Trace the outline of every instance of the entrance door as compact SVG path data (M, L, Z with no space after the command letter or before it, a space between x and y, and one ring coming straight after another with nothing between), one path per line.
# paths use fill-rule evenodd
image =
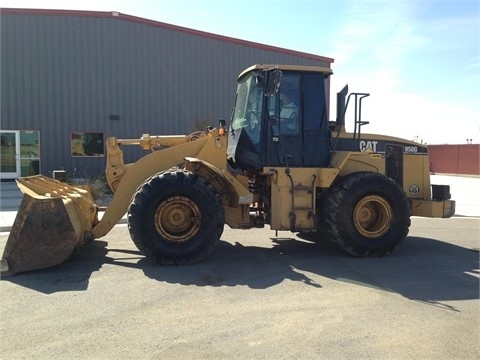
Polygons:
M39 134L39 130L20 130L20 157L21 177L36 175L40 173L40 153Z
M20 136L19 131L0 131L1 144L0 149L0 179L14 179L20 176L21 172L20 159Z

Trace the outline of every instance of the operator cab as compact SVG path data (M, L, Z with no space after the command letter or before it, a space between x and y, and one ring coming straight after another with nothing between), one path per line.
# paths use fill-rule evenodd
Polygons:
M235 104L232 113L227 154L232 165L247 171L256 171L270 166L327 167L330 159L330 139L326 91L326 80L332 69L307 66L282 66L256 65L244 71L239 77Z

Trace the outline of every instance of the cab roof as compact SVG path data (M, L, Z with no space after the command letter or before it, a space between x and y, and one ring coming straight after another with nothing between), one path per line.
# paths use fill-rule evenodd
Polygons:
M331 68L315 66L295 65L273 64L255 64L246 69L239 74L238 79L242 78L246 74L254 70L267 70L277 68L282 71L289 71L310 72L315 72L329 75L334 73Z

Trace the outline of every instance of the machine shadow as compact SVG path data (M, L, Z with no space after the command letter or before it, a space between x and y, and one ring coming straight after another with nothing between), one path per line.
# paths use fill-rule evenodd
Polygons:
M100 269L108 260L107 242L96 240L81 252L70 259L56 266L48 268L21 273L2 278L1 280L9 282L47 294L65 291L80 291L87 290L90 278L92 274Z
M1 279L47 294L63 291L82 291L87 289L91 275L105 264L142 270L148 278L165 283L186 285L221 287L247 286L253 289L265 289L276 285L286 280L299 281L307 285L322 289L322 277L361 286L371 287L399 294L409 299L431 303L437 303L443 301L477 299L479 292L479 251L465 248L432 239L417 237L408 237L405 244L397 249L392 256L377 258L353 258L328 243L315 243L295 238L278 238L271 238L273 246L269 248L246 245L221 241L210 257L203 262L189 266L158 266L142 256L138 251L114 249L107 249L107 242L97 240L76 258L49 269L19 274ZM118 255L128 254L128 257Z
M202 263L185 267L158 267L144 259L138 261L146 276L156 280L175 284L218 287L243 285L255 289L264 289L280 283L285 280L300 281L307 285L322 288L322 277L363 286L372 287L400 294L406 298L433 303L441 301L477 299L479 292L479 250L468 249L428 238L408 237L405 245L400 247L390 256L379 258L353 258L328 243L316 243L290 238L272 238L274 247L266 248L221 242L210 259Z

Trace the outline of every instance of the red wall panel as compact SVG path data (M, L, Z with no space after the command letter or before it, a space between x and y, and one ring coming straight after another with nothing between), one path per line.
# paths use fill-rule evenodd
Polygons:
M438 173L460 174L473 175L480 175L480 144L466 144L464 145L429 145L428 147L431 172Z

